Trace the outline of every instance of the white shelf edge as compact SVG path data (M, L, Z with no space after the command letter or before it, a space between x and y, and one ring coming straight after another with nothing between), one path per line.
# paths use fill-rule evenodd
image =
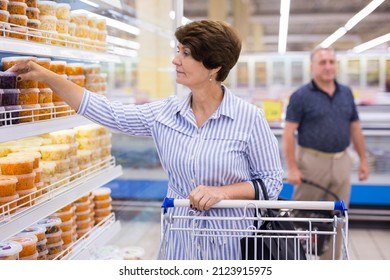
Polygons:
M91 121L86 118L79 115L71 115L73 116L64 117L28 123L25 123L7 126L0 126L0 142L4 142L37 135L59 130L73 127L77 126L91 123Z
M90 260L94 249L104 246L106 244L120 232L121 228L120 221L116 221L113 223L108 225L98 226L98 228L91 232L87 238L75 246L69 254L64 256L61 260Z
M111 62L120 63L121 59L118 55L110 54L103 52L99 52L83 50L82 49L65 47L34 42L25 40L15 39L3 37L0 37L1 43L0 52L5 52L15 54L44 56L84 61L88 61Z
M105 184L118 177L122 174L122 167L119 165L103 170L87 181L80 183L77 180L63 187L68 187L69 189L47 200L32 206L27 211L13 217L8 221L0 225L0 240L4 240L21 231L25 228L35 223L41 219L55 212L63 206L72 202L89 192ZM74 185L77 185L77 188L73 188Z

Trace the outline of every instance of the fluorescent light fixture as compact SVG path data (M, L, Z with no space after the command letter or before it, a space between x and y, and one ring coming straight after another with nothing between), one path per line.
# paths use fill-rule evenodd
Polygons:
M123 47L135 49L139 49L140 48L140 44L137 42L129 40L116 37L112 36L107 36L107 42L111 44L117 45Z
M373 0L364 8L350 19L344 26L345 27L341 27L337 30L320 44L321 47L328 47L333 44L333 43L344 35L345 35L347 31L351 30L354 26L367 16L386 0Z
M376 38L365 43L359 45L353 48L352 51L355 53L360 53L369 49L387 42L390 41L390 33L388 33L384 35Z
M346 23L344 27L349 31L351 29L358 23L367 16L375 10L378 6L382 4L385 0L373 0L373 1L368 4L368 5L355 15Z
M286 52L287 40L288 30L288 26L290 7L290 0L281 0L280 7L280 16L279 29L279 33L278 50L279 54L282 54Z
M139 35L140 31L140 29L134 26L106 17L99 15L83 9L78 9L71 12L78 13L84 13L91 17L94 17L100 19L105 19L107 25L118 29L134 35Z
M79 0L82 2L96 8L100 7L97 3L87 0Z
M345 35L347 31L345 27L341 27L337 30L327 38L320 44L321 47L326 48L333 44L336 41L344 35Z

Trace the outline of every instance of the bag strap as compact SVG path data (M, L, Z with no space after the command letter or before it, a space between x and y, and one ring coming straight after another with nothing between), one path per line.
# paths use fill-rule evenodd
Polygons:
M267 191L263 181L261 180L263 179L253 179L252 182L254 187L255 195L255 200L259 200L260 199L259 190L259 184L262 190L263 196L265 200L269 200L268 192ZM260 209L255 210L255 217L260 217L261 215ZM267 209L267 214L270 218L271 217L273 216L271 211L269 210L271 209ZM256 219L253 224L256 229L258 228L258 220Z
M258 187L255 186L256 185L260 185L263 194L264 200L269 200L269 198L267 190L264 183L262 179L256 179L252 180L253 185L254 183L255 188L255 199L258 200L259 200L259 196Z
M255 194L255 199L258 200L259 200L259 186L258 188L259 184L261 188L263 194L264 200L269 200L268 192L262 179L253 179L252 182L254 184ZM268 217L275 217L275 216L271 210L267 208L267 213ZM257 229L257 221L256 219L254 224L256 227Z

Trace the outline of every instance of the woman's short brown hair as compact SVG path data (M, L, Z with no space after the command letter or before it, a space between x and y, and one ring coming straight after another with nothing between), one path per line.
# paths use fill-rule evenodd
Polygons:
M225 80L229 73L236 63L239 57L241 49L241 40L236 30L228 24L222 21L206 20L202 20L192 22L177 28L175 35L179 42L190 49L192 57L196 60L202 62L207 69L213 69L221 67L215 79L216 80L221 82Z

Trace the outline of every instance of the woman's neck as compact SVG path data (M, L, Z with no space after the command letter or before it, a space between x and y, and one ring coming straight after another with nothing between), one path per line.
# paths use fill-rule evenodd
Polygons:
M206 90L192 91L191 107L197 121L198 127L200 127L217 109L221 103L223 99L224 94L220 83L218 86L214 86L210 87Z

